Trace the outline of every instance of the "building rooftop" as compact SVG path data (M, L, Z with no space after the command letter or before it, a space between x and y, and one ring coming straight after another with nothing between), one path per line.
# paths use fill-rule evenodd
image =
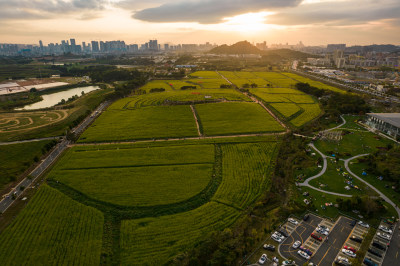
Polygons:
M368 115L379 119L390 124L399 128L400 128L400 113L368 113Z

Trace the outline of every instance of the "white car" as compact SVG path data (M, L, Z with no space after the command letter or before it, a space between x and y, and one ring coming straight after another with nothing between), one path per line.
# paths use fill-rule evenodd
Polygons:
M277 257L273 257L272 259L275 263L279 263L279 259Z
M265 254L263 254L260 258L258 262L258 263L262 265L266 262L267 258L267 255Z
M291 260L285 260L287 261L283 261L282 264L284 266L291 265L295 265L295 262Z
M296 240L292 246L295 250L296 249L301 245L301 241L297 240L297 242Z
M368 224L361 221L359 221L358 224L359 225L366 228L369 228L369 225Z
M272 235L271 238L277 242L280 243L282 242L282 239L275 235Z
M321 228L317 228L316 232L317 232L326 236L330 235L329 234L329 232L325 230L324 230Z
M298 225L298 221L297 221L294 219L293 218L289 218L288 221L293 224L296 225Z
M346 249L342 249L342 253L344 253L344 254L354 258L356 257L356 254L355 253L351 251Z
M379 228L380 230L386 233L391 234L393 233L393 231L387 227L386 226L380 225Z
M337 260L347 262L348 263L349 262L348 258L340 256L339 257L338 255Z
M322 228L321 229L329 232L330 230L328 227L320 224L318 224L318 228Z
M310 258L310 257L306 252L299 250L297 253L302 257L307 260L311 259Z
M377 235L382 238L387 240L391 240L391 239L390 235L389 235L385 233L378 232Z

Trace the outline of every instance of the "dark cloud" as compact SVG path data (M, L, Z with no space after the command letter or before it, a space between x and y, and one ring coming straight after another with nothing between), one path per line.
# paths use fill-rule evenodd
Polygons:
M0 20L11 19L42 19L55 17L61 14L65 15L74 14L85 12L93 12L102 10L107 2L107 0L34 0L0 0Z
M265 10L272 10L281 8L298 6L303 0L219 0L199 0L191 1L177 2L164 4L158 7L144 9L133 14L133 18L145 21L154 22L197 22L206 24L209 23L217 23L222 21L222 18L250 12L259 12Z
M350 25L366 23L372 21L387 19L398 18L400 13L400 1L396 0L365 0L362 5L357 5L358 1L332 2L325 2L321 3L304 5L277 13L268 17L268 23L282 25L311 25L315 24L324 25Z

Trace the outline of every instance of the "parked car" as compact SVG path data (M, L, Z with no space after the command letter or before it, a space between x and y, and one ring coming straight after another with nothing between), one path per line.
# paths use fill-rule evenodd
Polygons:
M358 221L354 220L350 223L351 226L355 226L357 222Z
M278 263L279 263L279 259L277 257L273 257L272 260L273 262Z
M345 246L342 248L352 251L354 253L356 253L358 251L354 248L349 246Z
M288 237L288 235L286 231L282 229L281 229L278 231L282 236L287 237Z
M378 241L373 241L372 246L373 246L381 250L385 251L387 249L386 246L381 243L377 242Z
M308 249L305 249L304 252L305 252L310 256L312 256L313 253Z
M369 252L374 255L378 257L382 258L382 252L374 248L369 248L368 251Z
M295 265L295 262L291 260L285 260L287 261L283 261L282 264L283 265Z
M392 239L391 238L391 236L385 233L378 232L377 235L382 238L388 240Z
M309 215L308 214L304 216L303 219L305 221L307 221L309 219Z
M335 260L335 264L341 266L350 266L351 264L347 262L338 260Z
M311 237L319 241L322 241L322 237L319 236L313 233L312 232Z
M369 225L367 223L360 221L359 220L358 224L363 227L368 228L369 228Z
M301 245L301 241L297 240L297 242L296 240L292 246L295 250L296 249Z
M372 259L367 258L365 258L363 262L365 265L370 266L379 266L375 263L371 260Z
M267 255L266 254L262 254L262 255L259 260L258 263L262 265L266 262L267 258Z
M282 242L282 238L279 237L275 235L272 235L271 238L277 242L280 243Z
M317 232L323 235L328 236L329 234L329 232L325 230L324 230L321 228L317 228L316 232Z
M394 232L389 228L385 226L381 225L379 227L380 230L386 233L391 234Z
M307 260L311 259L310 258L310 257L306 252L299 250L297 253L302 257Z
M318 228L323 229L321 230L328 231L329 233L330 229L328 227L320 224L318 224Z
M293 224L296 225L298 225L298 221L292 218L289 218L288 221Z
M353 235L353 236L350 237L350 240L360 243L364 240L363 239L359 237Z
M356 257L356 254L351 251L346 249L342 249L342 253L344 253L344 254L354 258Z
M275 246L274 246L270 244L265 244L264 243L263 248L270 251L275 251Z
M340 256L339 257L338 255L337 260L342 261L349 262L348 258Z

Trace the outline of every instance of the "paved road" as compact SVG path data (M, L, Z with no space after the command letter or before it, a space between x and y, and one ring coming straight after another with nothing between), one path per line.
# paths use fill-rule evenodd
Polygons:
M388 249L383 261L382 265L385 266L389 266L400 265L400 234L399 223L397 223L395 227L395 228L392 239L390 243L390 247Z
M5 142L0 142L0 146L5 145L17 144L31 142L36 142L46 140L50 140L59 139L63 137L64 136L54 136L56 137L41 138L35 139L23 140L19 141Z
M287 238L279 245L278 250L281 256L285 258L290 259L288 258L294 259L297 265L302 265L307 261L301 257L297 253L298 249L293 249L292 246L295 241L300 240L303 244L317 226L322 220L321 218L314 215L310 214L310 217L308 221L302 221L296 228L288 238Z
M328 237L329 238L328 242L324 242L320 247L316 253L310 260L316 265L332 265L338 253L339 252L349 236L349 235L353 228L350 224L352 220L346 217L341 216L337 222L335 226L331 231Z
M11 190L9 194L3 196L3 198L0 202L0 213L4 213L13 203L17 199L23 194L24 189L29 187L59 156L68 146L70 143L70 141L64 138L61 142L56 145L56 146L45 159L43 159L39 165L30 173L31 179L26 178L21 181L18 185ZM99 106L96 110L79 125L72 131L77 134L81 133L101 112L109 103L105 102ZM13 197L14 194L15 200L12 199Z

